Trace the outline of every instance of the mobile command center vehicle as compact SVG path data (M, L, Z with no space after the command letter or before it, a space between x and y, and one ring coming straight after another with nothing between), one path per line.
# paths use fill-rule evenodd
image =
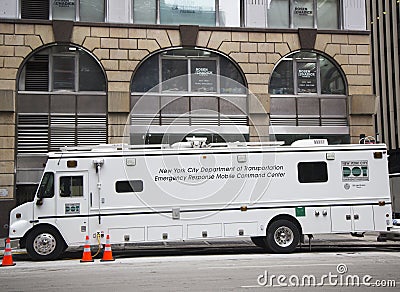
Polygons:
M262 143L222 143L206 144L205 139L195 138L172 145L140 146L124 145L102 145L91 147L64 148L61 152L50 154L34 201L26 203L13 209L10 214L10 239L20 240L20 246L26 248L29 255L36 260L45 260L58 258L66 248L84 245L86 235L90 236L90 244L97 244L98 234L109 234L113 245L146 242L201 240L216 238L250 237L255 244L275 253L285 253L293 251L305 235L389 230L392 225L386 146L382 144L352 145L328 145L326 140L302 140L294 142L291 146L281 146L278 142Z

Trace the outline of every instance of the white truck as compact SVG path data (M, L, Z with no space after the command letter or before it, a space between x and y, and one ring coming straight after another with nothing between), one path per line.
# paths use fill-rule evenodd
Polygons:
M84 245L86 235L90 236L90 244L104 243L104 234L109 234L112 244L125 244L164 241L178 241L249 237L257 244L272 252L279 253L292 252L305 235L328 233L343 233L373 231L388 231L392 225L392 216L389 186L386 145L380 144L356 145L329 145L325 139L295 141L291 146L283 146L278 142L262 143L205 143L205 139L194 138L171 145L158 145L136 146L123 144L65 148L59 153L49 153L47 163L34 200L17 207L11 211L9 235L11 239L19 240L21 248L26 247L28 253L34 260L46 260L58 258L66 248Z

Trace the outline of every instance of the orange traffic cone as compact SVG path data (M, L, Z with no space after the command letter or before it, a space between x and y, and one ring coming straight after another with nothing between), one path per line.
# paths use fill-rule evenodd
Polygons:
M81 262L93 262L94 260L92 258L91 251L89 243L89 237L90 236L86 235L86 241L84 246L84 250L82 258L80 261Z
M115 261L115 260L112 255L112 253L110 241L110 237L111 236L107 235L106 240L105 248L104 250L102 259L100 260L101 262L108 261Z
M1 267L8 266L12 266L17 265L13 262L12 255L12 251L11 247L10 240L11 239L7 238L6 243L6 245L2 261Z

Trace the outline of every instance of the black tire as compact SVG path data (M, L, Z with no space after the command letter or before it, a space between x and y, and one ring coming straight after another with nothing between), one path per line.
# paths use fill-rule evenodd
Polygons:
M53 228L49 227L42 226L35 229L31 231L27 237L26 242L26 247L28 255L33 259L31 260L40 261L51 260L58 259L62 254L66 248L65 242L57 230Z
M296 224L288 220L284 219L280 219L273 222L272 223L267 230L266 243L269 250L274 253L290 253L294 251L298 245L300 240L300 233L299 229Z

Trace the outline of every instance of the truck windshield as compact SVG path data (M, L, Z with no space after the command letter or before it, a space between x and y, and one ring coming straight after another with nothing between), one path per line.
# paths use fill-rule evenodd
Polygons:
M50 198L54 196L54 174L51 172L46 172L43 177L38 191L37 197L40 198Z

